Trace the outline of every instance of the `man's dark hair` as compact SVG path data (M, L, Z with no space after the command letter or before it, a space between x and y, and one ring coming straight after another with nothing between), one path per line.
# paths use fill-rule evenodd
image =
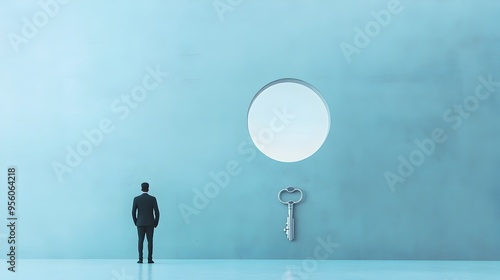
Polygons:
M149 190L149 183L145 182L144 181L141 185L141 190L144 192L148 192Z

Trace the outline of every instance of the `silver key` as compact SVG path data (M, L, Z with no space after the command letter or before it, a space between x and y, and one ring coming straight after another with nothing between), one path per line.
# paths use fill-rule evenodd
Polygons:
M278 198L280 202L287 205L288 207L288 215L285 226L284 231L287 236L288 241L292 241L294 238L294 226L295 226L293 213L294 209L294 204L298 203L302 200L303 196L303 194L301 190L297 188L292 187L288 187L286 188L281 190L278 194ZM292 193L295 192L299 192L300 194L300 198L296 201L291 200L287 201L283 201L281 198L281 194L284 192Z

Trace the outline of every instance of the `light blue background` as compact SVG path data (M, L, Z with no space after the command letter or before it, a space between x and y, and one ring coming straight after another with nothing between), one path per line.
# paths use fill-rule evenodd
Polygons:
M320 238L340 244L328 257L332 259L443 259L500 260L500 193L499 188L500 148L500 90L499 86L455 131L442 115L474 93L480 75L500 81L500 1L401 1L402 10L348 63L339 46L343 42L353 44L356 26L361 28L374 19L370 13L386 9L388 1L319 1L303 0L244 1L219 16L211 0L183 1L74 1L64 5L51 20L15 52L8 35L21 33L24 17L30 19L41 9L37 1L8 1L0 3L0 166L5 186L7 166L14 165L18 168L18 251L21 258L136 258L136 233L131 217L132 200L144 180L151 183L151 192L158 200L162 218L155 234L155 258L311 258ZM250 144L246 116L251 99L265 84L280 78L300 78L320 90L331 111L331 130L323 147L311 157L298 163L275 162L259 152ZM387 171L397 173L400 155L406 158L417 148L414 141L430 137L434 128L443 128L448 138L392 193L383 174ZM65 163L66 146L74 147L86 138L81 131L94 129L107 117L116 126L71 173L58 180L52 166L53 162ZM110 109L114 101L132 90L156 66L170 75L122 120ZM185 205L193 207L194 192L214 181L209 173L223 171L228 163L239 172L209 203L186 221L178 207ZM288 242L283 231L287 208L277 201L277 192L289 184L303 189L306 198L296 208L296 241ZM0 209L6 209L6 188L1 188ZM1 227L1 252L6 252L5 227ZM0 211L1 221L6 221L6 210Z

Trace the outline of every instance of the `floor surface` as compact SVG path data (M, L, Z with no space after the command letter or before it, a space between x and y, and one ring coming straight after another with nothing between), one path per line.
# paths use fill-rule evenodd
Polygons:
M321 261L311 260L181 260L159 259L153 264L137 264L135 260L119 259L117 260L19 260L16 264L17 272L13 273L7 270L8 266L4 260L1 265L0 279L49 280L137 280L169 279L182 280L200 279L221 280L250 279L254 280L267 279L291 280L308 279L312 280L317 279L331 280L335 279L350 280L493 280L500 280L500 262L437 261L347 261L325 260Z

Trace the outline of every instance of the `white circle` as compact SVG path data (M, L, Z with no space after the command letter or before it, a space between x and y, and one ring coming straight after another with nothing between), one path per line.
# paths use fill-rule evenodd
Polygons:
M315 88L301 80L293 79L280 79L263 87L253 99L248 112L248 127L251 138L258 149L268 157L281 162L296 162L307 158L314 154L322 146L329 132L330 126L330 114L326 103Z

